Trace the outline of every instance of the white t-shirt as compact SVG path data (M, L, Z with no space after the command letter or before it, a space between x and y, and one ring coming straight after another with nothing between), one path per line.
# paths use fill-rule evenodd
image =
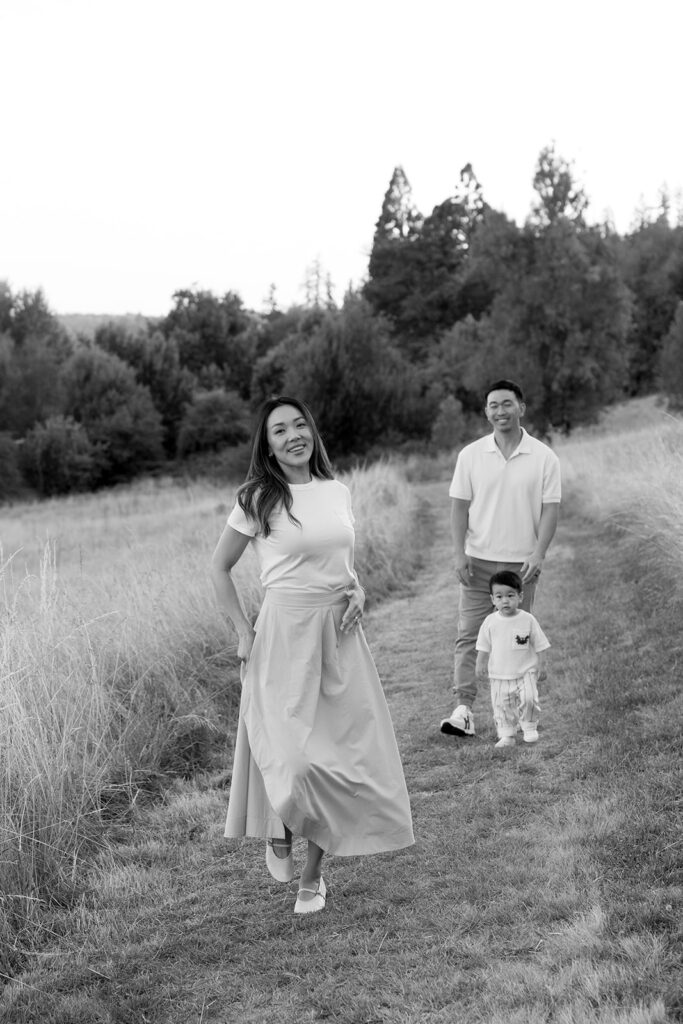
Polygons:
M301 525L291 522L284 507L275 511L270 518L271 532L267 538L256 534L257 523L245 515L237 501L228 518L228 524L237 531L251 537L260 570L260 580L264 587L327 593L344 588L358 581L353 567L355 535L350 493L347 487L337 480L322 480L314 477L309 484L289 485L293 500L291 512Z
M490 678L507 679L518 679L538 664L538 653L549 648L550 644L536 618L530 613L519 608L515 616L503 616L499 611L495 611L487 616L480 628L476 644L476 650L489 653L488 673Z
M522 437L515 452L506 460L496 443L492 433L464 447L459 454L449 491L450 497L470 501L465 551L468 556L498 562L523 562L535 549L543 504L559 503L561 499L561 483L559 459L547 445L532 437L522 428Z

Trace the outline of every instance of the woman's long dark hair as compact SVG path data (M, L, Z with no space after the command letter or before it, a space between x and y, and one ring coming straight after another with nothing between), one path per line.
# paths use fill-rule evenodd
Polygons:
M269 443L267 435L267 422L271 413L281 406L290 405L299 410L311 430L313 441L313 451L309 464L311 476L323 479L333 479L332 467L311 412L303 402L289 396L276 396L265 401L259 411L253 437L251 459L246 481L238 490L237 497L239 504L247 516L256 521L259 533L266 538L270 532L269 519L275 509L283 505L291 521L300 525L291 512L293 498L287 481L276 458L269 456Z

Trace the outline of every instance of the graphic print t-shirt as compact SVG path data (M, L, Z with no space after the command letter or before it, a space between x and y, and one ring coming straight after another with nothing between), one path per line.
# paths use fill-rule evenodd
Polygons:
M538 653L549 648L550 644L536 619L532 614L520 609L515 616L507 617L496 611L486 617L480 629L476 645L476 650L490 653L488 672L490 677L501 679L515 679L524 675L528 670L536 667L538 662Z

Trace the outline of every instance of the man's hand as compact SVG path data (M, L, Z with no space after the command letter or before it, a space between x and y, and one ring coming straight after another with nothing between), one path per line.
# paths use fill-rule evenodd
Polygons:
M469 566L469 561L466 555L463 554L459 556L456 556L454 564L456 577L463 586L468 586L470 581Z
M520 570L520 573L523 583L527 583L533 580L539 576L541 572L544 560L544 557L533 552L523 564Z

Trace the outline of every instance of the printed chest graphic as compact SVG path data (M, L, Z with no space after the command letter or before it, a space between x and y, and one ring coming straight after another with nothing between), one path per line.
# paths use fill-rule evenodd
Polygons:
M528 650L530 647L530 633L522 634L524 633L514 633L512 636L512 648L515 650Z

